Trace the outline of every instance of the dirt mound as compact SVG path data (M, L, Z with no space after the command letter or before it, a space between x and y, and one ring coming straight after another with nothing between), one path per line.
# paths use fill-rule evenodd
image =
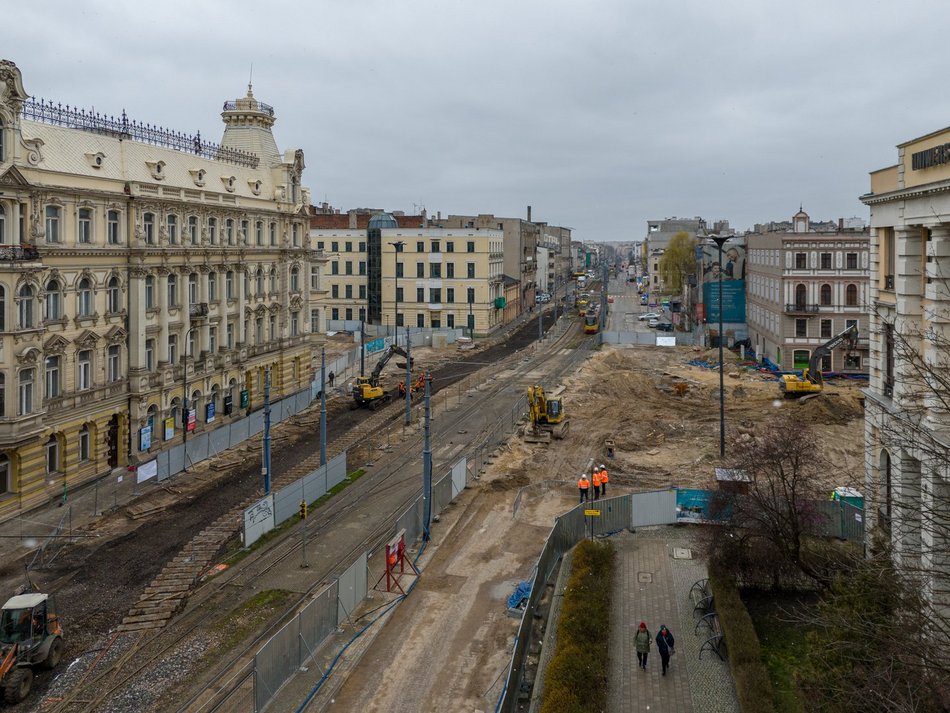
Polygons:
M824 425L843 425L862 418L864 414L863 408L854 395L849 393L826 392L799 405L802 416L809 422Z

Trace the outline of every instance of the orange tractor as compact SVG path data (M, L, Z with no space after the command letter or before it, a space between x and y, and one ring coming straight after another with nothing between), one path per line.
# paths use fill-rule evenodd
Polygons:
M63 633L52 598L48 594L26 593L11 597L0 610L0 682L6 702L13 704L21 702L28 696L32 686L34 667L53 669L60 661L64 653Z

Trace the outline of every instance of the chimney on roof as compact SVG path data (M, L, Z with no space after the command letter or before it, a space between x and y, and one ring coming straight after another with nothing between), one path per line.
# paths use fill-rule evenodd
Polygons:
M441 211L437 211L437 216L436 220L439 221L441 221Z
M839 218L838 221L838 232L842 232L844 228L844 222L843 218Z
M532 209L530 205L528 205L527 208L527 222L531 222L532 218Z
M357 213L351 209L348 213L348 229L354 230L358 228L357 219Z

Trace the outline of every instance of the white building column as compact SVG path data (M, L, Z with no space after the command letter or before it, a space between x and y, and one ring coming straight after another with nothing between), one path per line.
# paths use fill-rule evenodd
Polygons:
M201 265L198 274L198 300L199 304L207 305L207 311L200 324L198 336L198 349L200 353L208 351L210 343L210 315L209 292L208 284L210 271L210 267L206 265Z
M242 262L240 270L236 271L238 300L237 301L237 308L236 343L240 346L246 346L247 338L245 331L246 292L245 288L248 280L246 269Z
M143 371L146 367L145 345L146 337L145 281L147 274L145 269L131 269L128 287L127 304L129 319L129 371Z
M158 345L158 352L155 356L157 362L164 362L168 360L169 324L168 283L169 270L166 268L161 268L157 271L159 276L158 283L158 293L156 296L156 303L162 305L158 318L160 330Z

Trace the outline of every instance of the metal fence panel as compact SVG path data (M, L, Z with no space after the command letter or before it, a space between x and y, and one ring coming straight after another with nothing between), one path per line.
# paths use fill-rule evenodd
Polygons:
M450 471L432 486L432 514L438 514L452 501L452 474Z
M344 452L332 460L327 462L327 490L342 482L347 476L346 454Z
M600 516L592 518L594 533L600 535L615 533L630 527L632 520L632 498L630 494L621 496L603 499L590 504L591 508L600 510Z
M672 524L676 522L676 490L671 490L632 493L632 527L640 527L656 525Z
M263 431L263 411L258 411L251 414L246 420L248 423L248 438Z
M274 634L261 648L255 656L255 667L257 675L256 695L258 710L262 710L283 684L299 668L298 659L299 648L298 639L298 620L295 618L285 626Z
M185 465L184 455L185 451L181 445L178 445L168 451L168 472L170 476L172 476L182 471Z
M463 491L466 484L467 466L467 459L464 457L453 466L451 471L452 479L452 500L456 497Z
M263 535L275 527L273 501L273 494L266 496L244 511L244 546L248 547Z
M367 593L367 553L364 551L339 578L337 625L341 624L347 619Z
M214 456L219 454L226 450L230 447L230 429L227 425L209 433L209 456Z
M230 433L230 447L234 447L245 441L249 438L249 420L246 418L232 422L229 427Z
M302 485L303 479L299 479L278 490L274 491L273 495L274 499L274 516L275 528L299 513L299 505L302 499Z
M423 508L422 499L418 498L404 513L397 518L395 526L394 534L401 530L405 530L405 538L408 545L414 542L422 535L422 516Z
M840 502L841 512L841 537L853 542L864 542L864 510L844 501Z
M303 487L309 504L326 493L328 489L326 476L327 470L327 466L320 466L312 471L302 479L305 481Z
M208 458L208 435L204 433L188 439L186 443L186 452L185 456L186 462L189 467L199 463Z
M167 479L172 475L169 470L169 451L162 451L157 454L157 467L158 471L157 476L157 480L160 481Z
M305 665L307 661L316 651L322 642L337 628L337 610L338 582L335 581L315 597L299 614L300 647L298 657L299 665Z

